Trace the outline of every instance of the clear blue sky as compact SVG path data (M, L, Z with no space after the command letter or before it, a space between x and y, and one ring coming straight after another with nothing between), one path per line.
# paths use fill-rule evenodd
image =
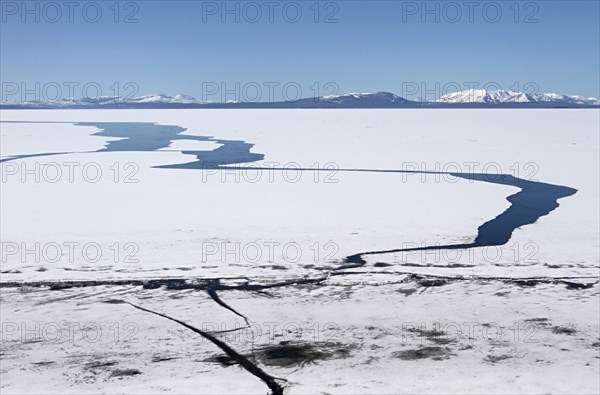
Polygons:
M138 94L154 93L185 94L220 102L223 84L235 92L235 83L256 83L262 87L262 101L270 97L268 82L279 83L272 90L277 99L281 98L284 83L293 85L287 96L295 96L294 89L299 86L305 98L312 96L318 83L320 93L329 93L336 87L339 92L389 91L414 99L421 97L431 98L459 86L493 84L503 89L518 88L522 90L600 96L600 1L520 1L478 1L470 8L463 2L426 2L431 14L423 13L422 2L386 1L322 1L315 7L315 1L286 1L226 2L232 13L223 15L223 2L183 1L122 1L116 16L113 1L98 1L83 10L88 2L82 1L71 11L64 1L56 1L63 16L57 17L56 6L46 6L46 2L27 2L32 14L23 9L22 2L2 1L0 80L4 83L24 83L32 89L35 83L97 83L107 95L114 83L134 82L139 88ZM96 5L100 5L103 14L96 23L89 22L95 19ZM130 14L137 23L122 23ZM75 96L82 96L80 86L74 89ZM232 93L226 99L237 99L239 94ZM302 17L296 18L297 8L302 9ZM244 95L254 96L252 87ZM263 15L257 17L257 5ZM217 94L208 95L217 86Z

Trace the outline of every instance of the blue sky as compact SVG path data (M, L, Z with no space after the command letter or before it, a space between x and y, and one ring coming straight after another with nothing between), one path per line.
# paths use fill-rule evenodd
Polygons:
M263 101L295 98L300 90L303 97L339 92L390 91L412 99L429 99L460 88L481 87L600 96L600 1L475 1L439 2L403 1L278 1L234 2L172 1L121 1L116 15L115 1L78 2L71 10L64 2L29 2L25 10L22 3L2 0L0 69L4 100L7 89L25 88L33 90L47 88L43 95L52 96L55 84L61 86L62 96L68 97L68 83L80 84L72 88L75 96L94 96L96 88L82 89L86 83L100 88L105 95L112 95L118 86L121 95L155 93L177 94L182 93L213 101L259 98ZM96 18L97 8L103 14Z

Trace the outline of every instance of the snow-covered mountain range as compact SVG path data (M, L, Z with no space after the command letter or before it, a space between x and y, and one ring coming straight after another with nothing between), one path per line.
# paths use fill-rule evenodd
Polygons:
M434 101L412 101L388 92L366 93L353 93L323 96L318 98L307 98L294 101L268 102L233 102L221 103L203 102L191 96L183 95L170 96L163 94L153 94L130 98L126 97L111 97L105 96L96 98L51 100L45 101L6 101L0 102L1 108L24 109L80 108L267 108L449 108L570 108L600 107L600 99L550 93L544 94L534 94L504 90L487 91L483 90L466 90L445 95Z
M7 107L19 106L25 108L86 108L110 108L126 106L134 107L137 105L174 105L197 104L203 104L192 96L182 95L171 96L164 94L151 94L135 97L124 97L102 96L95 98L71 99L32 101L0 101L0 106Z
M560 105L593 106L600 105L600 101L598 98L569 95L561 95L552 93L542 94L535 94L511 91L509 90L496 90L492 91L482 90L467 90L459 92L451 93L443 96L436 100L437 103L484 103L489 104L512 103L552 103Z

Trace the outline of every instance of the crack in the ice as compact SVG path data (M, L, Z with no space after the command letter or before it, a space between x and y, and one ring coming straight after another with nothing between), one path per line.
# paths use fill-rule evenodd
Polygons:
M298 278L270 283L246 283L234 285L228 285L217 282L213 279L188 279L184 278L166 279L120 280L51 281L0 282L0 288L20 288L24 287L43 288L49 288L49 290L60 290L74 288L80 288L104 286L140 286L146 289L157 289L164 286L168 290L181 290L190 289L206 291L210 289L217 290L245 291L259 293L263 290L299 285L316 285L327 286L322 283L332 277L368 274L381 275L406 275L408 280L433 279L444 279L450 281L471 281L502 282L520 284L524 282L532 282L552 284L561 284L573 287L579 285L584 286L600 282L598 276L568 276L554 277L542 276L520 277L485 276L470 275L456 276L429 274L405 271L335 271L328 273L324 276ZM233 309L221 300L220 305L234 312L241 317L246 317ZM592 283L579 283L574 280L586 281L591 279L596 280Z
M108 300L107 303L124 303L142 311L156 315L175 322L200 335L214 344L222 350L226 354L235 361L247 371L263 381L270 389L272 395L283 395L283 387L277 382L277 378L270 375L263 370L256 364L252 362L243 355L239 353L227 344L210 333L197 328L185 322L162 313L157 312L126 301L112 299L114 300Z
M520 191L506 198L511 204L505 211L478 227L478 233L474 241L469 243L429 246L413 248L404 248L362 252L348 256L344 261L350 265L341 266L338 270L364 266L367 263L362 256L407 252L434 250L446 250L469 249L481 247L501 246L507 243L511 238L514 231L519 227L535 223L538 219L548 214L559 207L558 200L575 194L578 190L568 187L521 179L510 175L501 174L497 175L454 173L447 173L451 175L469 180L488 182L496 184L508 185L520 188Z
M206 290L208 294L216 303L240 317L243 318L247 326L251 326L250 325L248 318L244 315L238 312L237 310L230 306L221 299L217 292L217 287L213 285L209 285ZM220 284L220 280L216 280L216 285Z

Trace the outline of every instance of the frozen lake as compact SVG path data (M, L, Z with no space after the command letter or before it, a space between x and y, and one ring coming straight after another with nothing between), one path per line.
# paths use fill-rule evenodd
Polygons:
M10 364L3 365L3 393L37 390L23 375L33 374L63 377L51 382L68 392L112 391L116 379L122 392L278 392L376 393L503 392L533 393L548 392L598 393L599 356L599 138L600 120L597 110L462 110L3 110L1 127L3 352ZM104 338L94 342L84 337L51 339L43 329L24 339L23 328L63 328L66 321L103 327ZM398 388L397 370L407 377Z

